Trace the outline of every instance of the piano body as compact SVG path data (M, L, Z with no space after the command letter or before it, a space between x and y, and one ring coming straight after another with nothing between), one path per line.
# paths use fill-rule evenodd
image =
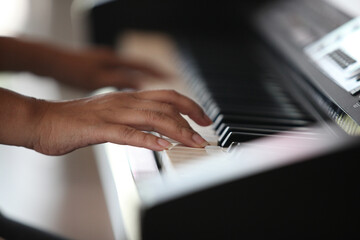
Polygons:
M209 2L173 1L146 2L138 1L109 1L91 8L90 17L93 43L118 48L124 54L130 53L153 60L174 73L176 77L168 82L149 81L145 89L171 88L191 97L201 104L215 123L207 128L194 127L212 144L204 149L189 148L175 142L170 150L157 153L144 149L107 143L95 147L114 233L116 239L251 239L268 238L275 239L332 238L341 239L359 237L359 187L360 179L358 162L360 125L360 51L358 45L360 38L360 20L344 13L326 1L290 0L286 1L256 1L251 4L240 1Z

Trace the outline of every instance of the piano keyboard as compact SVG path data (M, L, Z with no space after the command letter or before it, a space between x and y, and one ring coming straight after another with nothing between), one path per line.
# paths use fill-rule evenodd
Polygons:
M280 84L277 75L259 63L254 50L239 48L239 43L226 39L224 44L216 40L204 42L196 39L189 42L176 43L167 36L151 36L141 35L141 39L130 36L131 43L136 45L128 46L125 39L123 45L129 55L140 55L146 52L148 56L141 55L141 58L151 58L153 62L157 62L171 73L175 78L167 82L162 82L150 80L142 88L143 90L162 89L173 89L193 99L200 104L213 121L213 125L206 127L201 127L185 116L192 127L209 142L210 146L200 149L188 147L162 136L174 144L170 149L156 154L158 164L163 171L171 172L179 167L188 165L214 154L226 154L229 147L233 144L243 143L263 137L284 134L294 134L298 137L307 138L316 138L316 135L308 131L308 126L314 123L315 119L302 109L289 95ZM145 45L148 51L142 51L138 48Z
M212 125L205 127L200 126L186 116L183 117L189 122L190 126L202 136L210 145L203 148L194 148L188 147L164 136L162 137L172 143L172 147L158 154L158 158L162 165L164 171L170 172L179 167L188 165L193 163L196 161L206 160L210 156L217 154L221 154L226 152L227 150L219 146L218 145L218 137L215 132Z
M193 99L201 105L213 121L212 127L199 127L188 118L189 124L211 144L204 148L190 148L171 140L173 146L168 150L155 153L146 149L107 143L95 146L114 233L116 239L181 239L192 238L221 239L227 237L233 239L270 236L274 238L293 238L294 234L303 238L310 235L325 238L357 232L358 200L357 202L358 162L353 156L358 154L358 140L349 138L339 126L359 130L359 125L348 125L353 116L358 117L358 96L344 95L325 75L320 73L302 51L305 46L348 20L346 16L330 7L323 7L325 1L279 1L271 11L272 3L253 17L257 27L229 29L220 35L212 25L208 35L201 33L185 37L176 31L177 43L165 35L146 32L121 32L121 54L151 62L172 73L173 78L166 82L153 79L144 82L143 90L160 89L173 89ZM255 41L253 30L259 30L262 43ZM122 5L106 5L99 8L101 14L104 7L124 9ZM238 16L234 16L227 21L236 22ZM114 23L113 18L109 18L109 23Z
M123 228L130 234L128 239L138 239L139 229L137 212L152 184L160 179L166 178L167 182L172 179L188 179L188 169L203 164L209 163L209 159L213 160L226 161L232 158L232 145L241 150L253 145L252 149L265 145L266 151L271 151L273 159L279 153L295 152L301 149L294 149L294 143L304 144L301 139L308 140L312 143L321 142L327 132L316 133L312 131L309 125L315 122L297 103L284 92L277 81L275 76L268 73L251 75L247 71L256 71L252 68L259 65L247 59L244 63L244 57L234 53L234 47L232 51L220 48L218 52L225 52L229 56L220 56L224 60L218 62L222 65L216 65L215 56L204 57L203 54L216 54L211 51L198 55L206 61L199 61L185 51L178 52L178 47L168 36L149 36L145 34L134 40L134 36L130 36L131 43L136 42L135 46L127 46L126 41L121 44L127 52L122 53L138 56L142 59L150 59L172 73L174 78L166 82L153 79L144 82L142 90L167 89L173 89L193 99L201 105L213 121L213 125L206 127L201 127L185 116L191 126L211 144L204 148L191 148L169 139L172 143L172 147L168 150L154 153L150 150L127 146L108 144L97 146L97 152L100 171L108 190L121 189L115 193L119 196L114 196L112 192L106 193L109 197L109 205L114 210L110 213L116 234L120 234L120 218L125 219ZM270 144L253 140L274 135L278 140ZM246 71L234 72L230 69L236 65L242 66ZM204 46L196 49L216 49L215 46ZM251 163L244 161L244 169ZM146 50L142 51L140 46L146 45ZM220 72L213 71L216 67ZM236 160L242 156L238 154Z

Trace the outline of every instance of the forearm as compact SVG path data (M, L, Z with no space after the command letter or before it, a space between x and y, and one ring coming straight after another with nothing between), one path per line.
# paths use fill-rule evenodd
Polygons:
M33 98L27 97L5 89L0 88L0 144L5 144L9 145L22 146L29 148L33 148L33 144L35 136L35 129L40 119L39 109L37 109L37 105L39 105L39 101Z
M53 76L57 66L59 58L63 55L63 50L61 50L51 46L38 43L23 41L14 38L4 37L0 37L0 71L27 71L42 76Z

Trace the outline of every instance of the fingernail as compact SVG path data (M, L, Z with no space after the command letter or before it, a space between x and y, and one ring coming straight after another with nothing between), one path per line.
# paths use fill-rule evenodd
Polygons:
M202 147L204 147L210 144L198 134L196 133L195 132L192 136L192 138L194 142Z
M158 138L157 141L158 144L165 149L169 149L170 148L172 144L165 140L161 138Z

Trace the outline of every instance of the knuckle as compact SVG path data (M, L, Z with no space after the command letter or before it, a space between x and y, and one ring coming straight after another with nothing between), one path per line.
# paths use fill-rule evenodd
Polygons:
M178 114L178 112L176 108L172 105L167 103L161 103L160 107L162 111L166 112L170 112L169 113L174 115L177 114Z
M189 129L191 129L191 127L188 121L184 119L180 114L179 116L181 124L182 122L183 124L183 125Z
M164 113L160 112L156 112L149 110L143 110L145 113L145 117L148 123L151 124L155 122L164 121L166 118Z
M180 125L177 125L176 128L179 135L185 138L188 137L189 137L190 133L189 129Z
M143 134L141 137L141 142L145 144L144 145L148 144L150 145L154 140L155 138L156 137L150 134Z
M140 133L138 134L137 134L134 140L137 144L143 146L147 144L144 144L148 142L148 136L147 136L148 134L138 132Z
M121 130L121 135L125 144L126 143L129 141L127 140L135 136L137 132L137 130L129 127L126 127Z
M134 137L132 141L131 142L132 145L140 146L141 147L145 147L152 146L154 143L155 136L153 136L153 135L141 132L138 132Z

